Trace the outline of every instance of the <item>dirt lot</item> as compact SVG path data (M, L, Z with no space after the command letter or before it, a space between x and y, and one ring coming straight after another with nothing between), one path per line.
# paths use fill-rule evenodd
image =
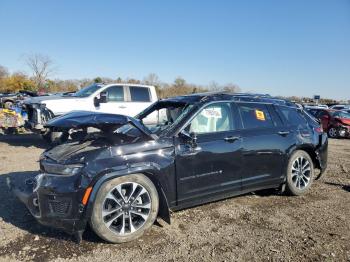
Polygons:
M83 242L78 246L69 235L39 225L7 189L6 177L23 177L33 174L38 168L37 159L46 146L36 135L0 136L0 260L7 261L29 260L40 261L54 260L59 261L103 261L111 259L126 261L207 261L295 260L350 261L350 140L330 140L330 146L328 171L323 179L314 183L309 194L303 197L295 197L281 196L273 192L258 192L182 211L172 214L172 224L168 225L162 222L153 226L147 234L135 242L119 245L106 244L90 231L85 233Z

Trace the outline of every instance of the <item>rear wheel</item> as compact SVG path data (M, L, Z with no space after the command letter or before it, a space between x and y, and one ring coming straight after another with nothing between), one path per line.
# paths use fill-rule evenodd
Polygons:
M159 200L157 190L150 179L142 174L135 174L113 179L103 184L99 190L96 197L90 222L92 228L96 234L106 241L114 243L119 243L131 241L141 236L147 229L151 227L157 217L159 205Z
M331 127L328 131L328 136L331 138L337 138L339 136L338 131L335 127Z
M311 158L307 152L301 150L297 150L299 151L294 152L290 158L288 165L287 173L287 177L286 190L289 194L297 196L302 195L306 193L310 187L312 183L314 174L314 169L313 162Z

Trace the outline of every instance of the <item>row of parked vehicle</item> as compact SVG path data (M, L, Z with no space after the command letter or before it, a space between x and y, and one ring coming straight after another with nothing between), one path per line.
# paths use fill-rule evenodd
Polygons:
M316 106L308 106L304 109L319 120L321 124L324 131L328 133L329 137L334 138L339 138L350 137L350 105L336 105L329 108L322 107Z
M272 188L296 196L306 194L315 179L322 177L327 166L328 139L319 122L299 106L286 100L258 94L203 93L158 100L153 86L113 84L107 85L94 84L69 97L64 96L47 99L34 99L24 102L29 114L28 122L33 129L45 129L55 133L66 134L66 141L45 151L40 157L40 172L26 181L7 181L10 188L40 223L58 228L75 235L80 242L87 224L104 240L115 243L131 241L141 236L159 217L170 224L170 212L257 190ZM84 110L68 112L74 109Z

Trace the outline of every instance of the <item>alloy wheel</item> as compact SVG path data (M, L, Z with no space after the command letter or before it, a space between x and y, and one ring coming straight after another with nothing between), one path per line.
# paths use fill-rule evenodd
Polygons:
M330 128L328 132L330 136L330 137L334 138L337 137L337 130L333 127L331 128Z
M141 185L135 182L127 182L118 185L108 192L103 202L102 211L102 218L106 227L119 236L122 236L130 234L136 231L144 225L150 214L152 204L149 192Z
M291 169L292 175L292 181L295 187L301 190L306 188L310 182L311 176L311 165L309 161L305 158L301 156L297 158L296 158L292 165Z

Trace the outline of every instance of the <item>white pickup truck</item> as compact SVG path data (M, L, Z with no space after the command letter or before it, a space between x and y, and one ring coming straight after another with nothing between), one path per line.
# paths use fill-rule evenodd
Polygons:
M96 83L82 89L71 95L55 95L30 98L24 101L24 106L28 114L28 119L26 122L26 128L42 133L45 139L52 142L58 139L56 134L45 128L45 123L52 118L58 116L65 114L72 111L88 111L135 116L151 104L158 100L155 87L146 85L114 83L115 84L100 84Z

